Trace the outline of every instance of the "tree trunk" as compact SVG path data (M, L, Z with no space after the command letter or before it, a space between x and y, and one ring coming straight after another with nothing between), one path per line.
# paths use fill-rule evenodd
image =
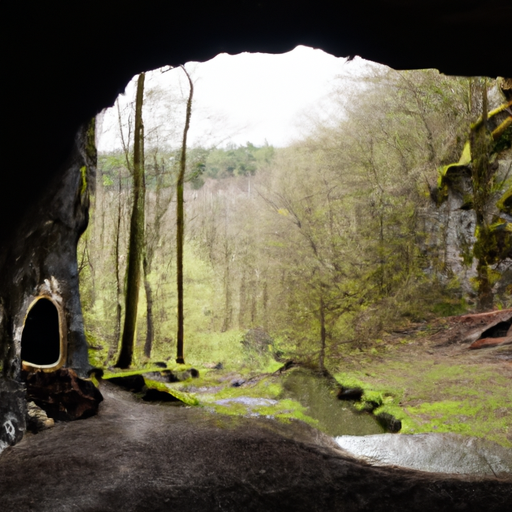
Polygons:
M320 340L321 342L319 358L319 370L324 373L326 372L324 363L325 359L326 337L325 314L325 306L324 302L323 297L320 297L320 306L319 310L320 318Z
M230 277L230 265L229 258L226 254L226 262L224 278L224 287L225 295L224 293L225 307L224 306L225 311L223 324L220 332L225 332L229 329L231 325L232 315L231 300Z
M180 161L180 168L177 183L177 267L177 293L178 297L177 314L177 354L176 361L179 365L184 363L184 314L183 291L183 256L184 234L184 199L183 199L186 162L187 136L190 124L193 95L194 90L192 81L188 73L182 65L182 67L189 82L190 90L187 104L185 125L183 133L183 137Z
M154 335L153 308L153 294L152 290L151 285L148 278L149 274L149 266L145 257L144 260L143 266L144 274L144 284L146 296L146 315L147 323L146 338L144 348L144 353L147 358L151 358L151 352L153 343Z
M487 87L486 79L482 87L482 122L474 124L471 129L470 139L472 164L473 206L476 218L475 234L477 239L473 249L474 255L477 259L477 307L479 311L491 310L493 306L493 298L492 287L489 277L488 250L492 243L492 235L486 217L486 209L489 204L491 183L493 173L490 167L491 135L487 125L488 110Z
M122 307L122 291L120 271L120 242L122 209L121 194L122 183L121 178L121 168L119 168L118 175L118 203L116 224L114 253L115 265L116 287L116 318L113 338L113 342L110 347L108 352L106 364L109 363L117 352L121 333Z
M268 283L266 278L265 278L263 286L263 303L262 307L263 311L263 317L262 321L263 327L267 332L268 330L268 304L269 300L268 291Z
M241 278L239 293L239 305L238 326L240 330L245 329L245 315L247 295L246 292L246 272L244 268Z
M120 354L115 367L127 368L131 365L136 334L136 329L140 283L141 265L144 237L144 219L145 185L143 149L143 134L142 111L145 73L141 73L138 78L136 102L133 163L133 203L130 224L130 231L126 276L125 314Z

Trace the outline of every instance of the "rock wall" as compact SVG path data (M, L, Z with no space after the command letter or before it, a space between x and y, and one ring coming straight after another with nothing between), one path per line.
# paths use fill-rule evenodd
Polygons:
M78 239L87 227L90 185L95 181L96 159L94 122L81 128L75 138L74 147L69 159L46 190L42 192L37 203L29 205L27 213L17 231L15 243L8 247L4 247L0 254L0 268L4 269L0 276L0 399L0 444L10 444L18 441L25 427L25 416L24 387L20 380L21 364L21 341L24 324L29 308L38 297L47 297L57 306L62 316L61 333L65 342L65 354L64 365L75 370L80 375L84 375L89 367L80 300L76 251Z
M477 155L471 154L474 150L470 142L472 135L466 144L459 162L439 168L439 177L437 188L430 190L434 205L425 216L425 231L430 233L432 244L444 248L444 254L440 254L439 258L444 264L446 273L457 276L464 292L470 296L475 296L475 280L477 276L477 258L484 258L492 274L493 293L499 300L508 302L512 289L512 212L509 197L512 191L512 101L505 94L505 102L489 113L488 126L488 137L491 142L487 174L487 193L486 204L481 210L490 234L485 240L479 240L479 230L475 208L475 197L474 168ZM471 125L471 134L482 122L480 118ZM500 86L507 85L511 79L502 80ZM480 244L478 250L476 244Z

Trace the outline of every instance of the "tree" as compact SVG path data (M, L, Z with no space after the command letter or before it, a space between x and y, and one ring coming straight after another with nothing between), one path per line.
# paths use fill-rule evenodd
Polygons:
M183 65L181 67L189 81L189 94L187 102L185 125L183 131L183 135L181 151L179 172L176 187L177 195L176 223L177 227L176 244L177 272L177 350L176 362L184 364L184 312L183 289L183 256L184 234L184 198L183 200L186 165L187 136L190 125L194 87L190 76Z
M143 262L144 284L146 299L146 337L144 345L144 355L150 359L155 336L154 313L154 292L150 277L158 247L162 248L163 243L162 230L163 220L173 196L171 187L169 185L169 175L174 176L174 171L167 168L165 156L158 153L158 147L153 147L152 162L148 162L148 157L145 165L146 177L151 179L151 184L147 186L146 211L145 216L146 220ZM170 257L170 248L167 248L166 259Z
M121 348L116 367L127 368L131 365L136 334L136 329L140 284L141 266L144 243L144 214L145 192L144 157L144 130L142 118L145 73L141 73L138 77L136 99L133 156L133 199L131 215L126 278L125 314L121 344Z

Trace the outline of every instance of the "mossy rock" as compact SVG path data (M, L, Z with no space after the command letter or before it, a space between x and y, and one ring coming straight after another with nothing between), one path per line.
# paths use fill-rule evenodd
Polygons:
M500 211L504 213L512 215L512 188L511 186L499 200L497 203L497 206Z

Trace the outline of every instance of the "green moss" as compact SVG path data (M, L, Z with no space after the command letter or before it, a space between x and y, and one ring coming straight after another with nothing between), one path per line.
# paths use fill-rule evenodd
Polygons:
M195 396L184 391L176 389L173 385L157 381L149 378L143 375L151 372L161 372L163 368L157 367L148 367L150 368L139 369L128 371L121 370L119 371L109 371L104 373L103 378L105 380L118 377L127 377L137 375L142 375L146 384L147 388L156 390L168 393L182 401L184 403L191 406L198 405L199 403ZM180 365L176 364L170 369L174 371L183 371L191 367L188 365Z
M487 119L491 119L496 115L502 112L503 112L509 108L512 107L512 101L508 101L508 102L503 104L496 108L488 112L487 117ZM471 124L471 130L475 130L479 129L482 124L483 119L481 115L477 120L476 122Z
M97 149L95 144L96 134L95 127L96 129L96 119L94 116L89 123L86 130L86 138L85 145L86 155L92 165L97 165Z
M492 133L494 141L493 150L494 153L499 153L511 147L512 145L512 128L511 124L512 120L512 117L506 120L499 126Z
M82 183L80 191L80 195L82 195L86 192L87 188L87 168L86 166L82 166L80 169Z
M155 389L159 391L167 393L173 396L187 405L192 406L200 405L196 397L189 393L184 392L176 389L167 384L144 377L144 380L148 389Z
M95 143L95 117L89 123L85 131L85 165L80 168L81 178L81 182L80 195L84 195L87 191L88 184L87 180L89 173L88 166L97 166L97 151Z
M105 371L103 378L107 380L114 377L124 377L136 375L143 375L150 372L161 372L162 368L149 364L149 365L144 368L140 368L126 371L128 370L118 369L120 370L113 369L109 371ZM185 371L191 368L191 365L169 364L167 369L173 371Z
M512 214L512 188L511 186L499 200L496 204L499 210L505 213Z

